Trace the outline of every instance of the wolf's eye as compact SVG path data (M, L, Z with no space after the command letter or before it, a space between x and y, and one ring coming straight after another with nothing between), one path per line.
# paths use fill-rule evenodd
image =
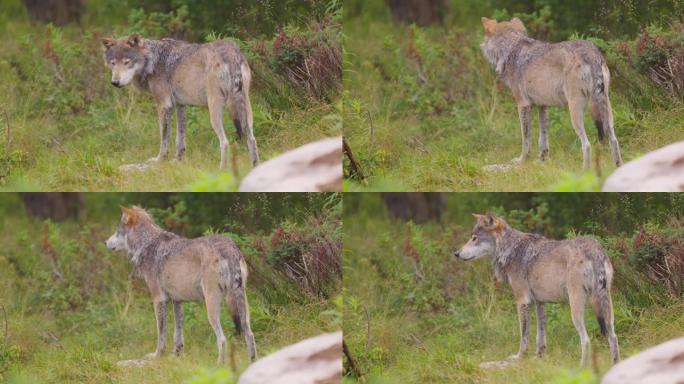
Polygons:
M109 65L113 65L111 66L115 65L115 60L114 62L113 60L109 62L111 64Z
M471 241L473 241L473 242L477 240L477 236L475 235L473 235Z
M124 66L125 65L129 65L130 64L130 60L127 59L123 61Z

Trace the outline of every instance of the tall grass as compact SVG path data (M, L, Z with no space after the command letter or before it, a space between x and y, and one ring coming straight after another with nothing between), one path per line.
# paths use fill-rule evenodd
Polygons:
M494 72L481 53L482 30L479 21L422 28L392 23L387 17L373 12L344 20L346 40L344 111L345 135L367 178L363 181L348 175L347 190L521 191L534 190L569 191L600 189L602 182L615 168L611 163L609 147L598 143L593 123L587 113L585 124L593 149L593 171L584 173L581 164L581 147L565 108L552 108L549 113L550 129L550 161L538 161L536 141L537 117L534 112L533 147L530 162L503 172L484 171L482 166L507 162L520 154L521 138L516 107L509 90L495 78ZM606 41L584 35L571 37L590 39L604 49L612 73L611 96L617 134L625 162L634 159L650 151L683 139L684 107L681 98L653 82L635 63L633 40ZM665 60L658 56L657 62L660 66ZM625 48L633 53L624 56Z
M118 382L125 383L189 382L204 383L233 383L249 363L243 338L234 336L230 313L224 305L221 315L224 330L228 338L230 364L222 368L215 364L217 354L214 334L207 321L204 305L200 303L185 303L185 351L182 357L174 358L167 348L167 355L141 368L122 368L115 365L120 360L137 359L154 350L156 343L156 327L149 294L144 282L133 274L126 255L108 251L102 242L114 231L118 215L109 208L89 210L80 222L53 223L30 220L25 217L19 199L8 194L0 202L4 251L0 259L0 328L0 381L11 383L79 382L88 383ZM247 289L252 327L261 357L308 337L339 329L341 325L341 305L336 304L342 280L338 272L323 276L321 295L310 294L308 287L289 279L257 249L249 245L270 240L272 231L254 233L228 233L244 251L250 272ZM308 233L312 231L333 242L341 242L340 217L331 207L315 215L320 225L309 227L310 221L289 224L293 231ZM86 200L88 206L99 207L102 196L89 195ZM339 251L332 250L330 256L339 263ZM9 333L5 334L5 312ZM318 244L313 238L308 240L311 245Z
M233 169L220 172L218 139L211 128L207 108L189 107L187 113L187 158L181 162L173 160L173 144L169 160L144 171L121 171L120 165L143 162L157 154L160 143L156 109L150 95L130 87L117 89L109 84L109 73L102 60L103 49L99 40L106 36L122 36L134 31L146 31L148 38L168 36L182 22L183 12L172 13L166 17L129 10L133 16L128 21L116 18L101 22L99 13L106 4L93 2L82 26L57 27L31 24L18 4L4 4L0 37L6 42L0 55L0 133L3 138L0 147L0 188L7 190L80 190L109 191L236 190L240 180L251 170L245 142L238 142L230 118L224 119L224 128L229 138ZM297 75L302 81L317 82L316 76L324 76L321 84L315 83L320 97L312 96L303 84L294 84L270 62L275 53L270 50L276 36L239 40L253 71L252 101L255 135L264 161L296 147L321 138L341 135L341 128L331 116L339 116L339 109L333 104L337 99L340 78L334 77L335 61L325 61L328 56L339 52L339 24L335 20L340 11L333 8L329 17L322 21L311 20L306 28L299 22L287 28L289 36L300 38L308 44L306 50L297 50L291 45L282 45L281 54L296 52L305 60L318 63L317 72ZM218 33L207 36L205 40L232 37ZM253 47L270 47L261 56Z
M508 283L495 283L489 262L482 260L465 263L451 256L470 236L472 220L447 214L440 224L414 225L388 219L382 208L370 205L367 198L360 208L346 210L344 220L355 225L345 226L344 281L344 324L345 340L363 376L356 377L348 370L347 383L430 383L441 382L476 383L572 383L595 384L610 367L610 354L606 338L602 338L593 311L587 306L585 318L592 345L591 351L593 362L589 370L581 370L579 338L572 323L568 305L547 304L547 355L541 359L530 357L502 369L486 369L479 366L481 362L500 360L517 352L519 339L518 322L513 298ZM615 324L623 358L680 335L684 322L681 316L682 304L677 295L669 293L663 284L650 279L639 265L630 262L631 245L624 249L622 243L632 244L631 235L618 233L599 238L609 251L615 270L613 292ZM409 243L420 259L419 269L424 277L417 280L414 265L415 255L407 254L405 243ZM533 357L535 332L533 328L529 353ZM658 232L669 233L667 226L660 226Z

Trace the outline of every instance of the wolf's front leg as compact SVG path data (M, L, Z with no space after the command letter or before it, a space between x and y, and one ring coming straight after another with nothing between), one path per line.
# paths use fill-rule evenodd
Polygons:
M174 354L178 356L181 354L184 346L183 333L183 310L182 303L177 301L173 301L173 306L175 323L174 340Z
M530 321L530 310L531 304L527 303L523 303L517 305L517 310L519 318L521 336L519 350L517 354L513 355L508 358L510 360L514 360L519 359L524 357L527 352L528 346L529 337Z
M542 357L546 349L545 325L546 319L546 314L544 304L538 302L536 303L537 319L537 324L536 347L536 353L535 353L537 357Z
M176 156L178 160L182 160L184 157L186 149L185 144L186 122L185 115L185 107L180 105L176 106L176 126L177 130L176 135Z
M160 130L161 142L160 147L160 151L157 157L152 158L147 161L151 162L158 162L164 159L168 152L168 144L170 129L171 119L173 111L173 106L159 106L158 113Z
M154 307L157 326L158 337L158 341L156 351L147 355L146 358L151 359L157 358L161 356L165 349L166 337L167 305L166 300L154 300Z
M548 159L549 152L548 131L548 120L547 107L539 107L539 116L540 134L539 138L540 156L541 161L544 161Z
M530 152L531 146L531 106L527 105L519 105L518 109L522 138L522 148L520 157L512 160L512 163L521 163L525 161L528 157Z

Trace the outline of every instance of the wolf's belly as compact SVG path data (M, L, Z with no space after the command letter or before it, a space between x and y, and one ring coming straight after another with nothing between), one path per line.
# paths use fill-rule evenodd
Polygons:
M564 82L561 78L538 78L528 79L525 84L525 94L532 104L540 106L563 106L567 104L567 100L565 95Z
M207 106L207 91L205 86L197 84L193 87L185 87L177 86L174 90L174 98L176 103L181 105L202 106Z
M173 268L166 268L162 273L161 280L162 288L169 299L176 301L199 301L203 300L203 295L201 285L201 277L198 270L195 274L189 269L178 269L171 267Z

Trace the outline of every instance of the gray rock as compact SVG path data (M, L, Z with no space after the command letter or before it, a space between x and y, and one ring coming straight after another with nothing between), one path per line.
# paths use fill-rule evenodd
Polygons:
M342 137L336 137L310 143L287 152L258 166L249 173L242 181L239 188L239 192L316 192L341 191L343 174L342 165Z
M684 338L678 338L648 349L621 362L613 367L602 379L601 384L675 384L684 383Z
M239 378L238 384L335 384L341 382L342 374L342 331L338 332L320 335L289 346L254 362Z
M677 192L684 191L684 141L661 148L649 153L618 168L606 181L603 187L603 192Z

